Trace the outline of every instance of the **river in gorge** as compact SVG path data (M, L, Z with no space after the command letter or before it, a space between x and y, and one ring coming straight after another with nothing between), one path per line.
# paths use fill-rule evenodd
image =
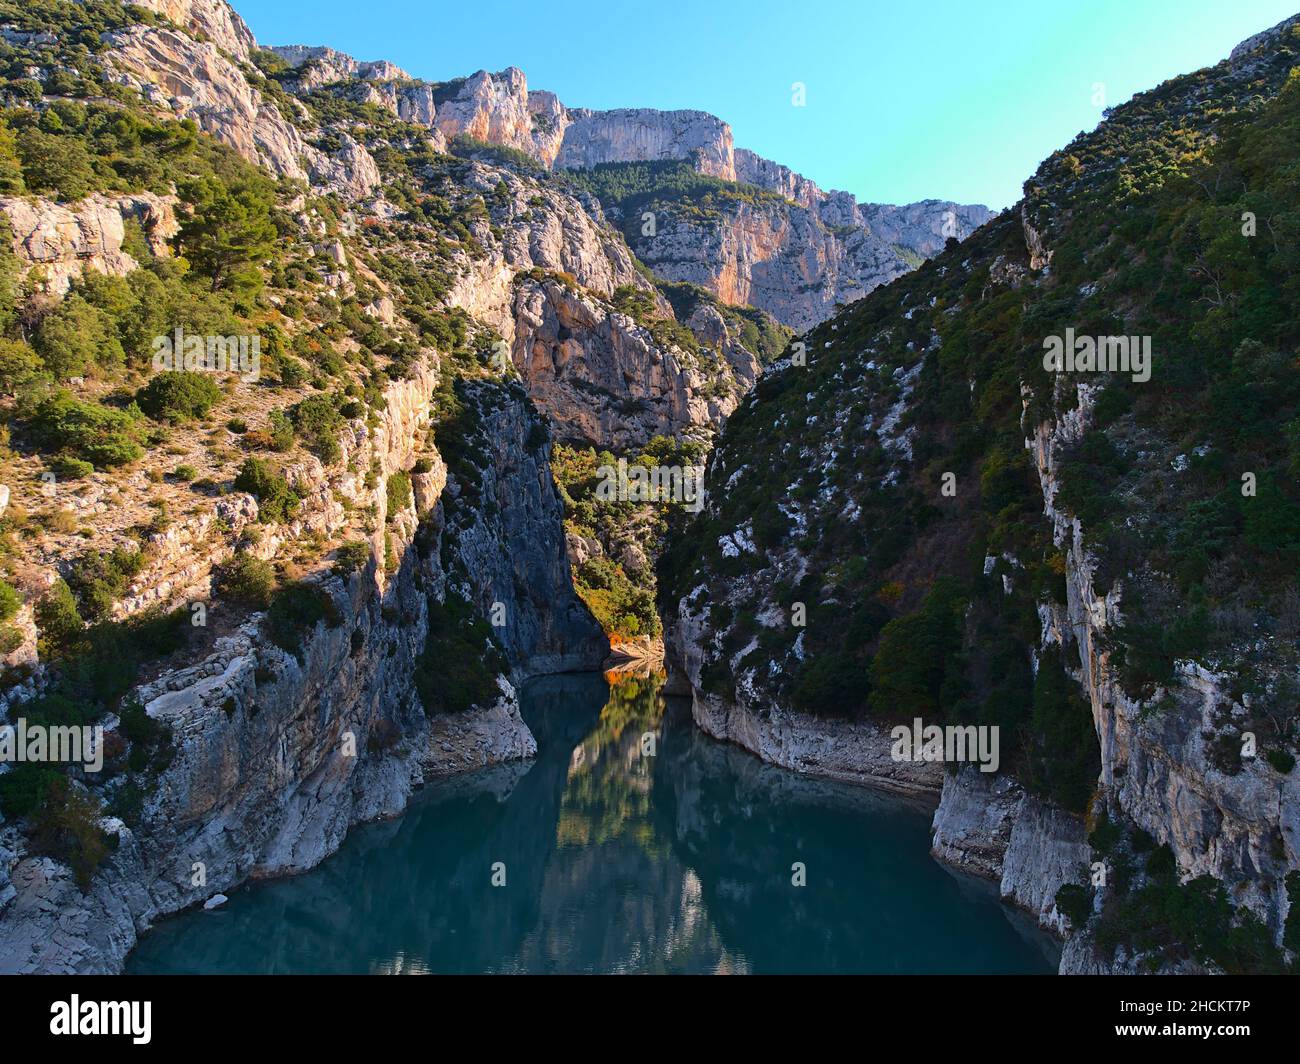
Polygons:
M761 763L739 749L712 741L694 728L686 703L661 697L653 680L625 679L613 686L596 674L541 678L523 687L520 706L540 745L536 759L453 778L425 788L400 818L355 828L337 853L309 874L242 887L220 909L179 914L146 933L126 963L128 973L478 973L482 972L891 973L1047 973L1055 970L1055 947L1025 917L1000 903L992 886L952 872L928 856L930 807L861 787L812 779ZM796 864L803 865L806 884L794 886Z

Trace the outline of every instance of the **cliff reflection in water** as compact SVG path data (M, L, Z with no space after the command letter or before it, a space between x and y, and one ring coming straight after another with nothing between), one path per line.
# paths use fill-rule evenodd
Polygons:
M357 828L337 855L302 877L261 884L237 893L222 910L181 915L145 936L127 964L133 972L824 972L1047 972L1055 966L1035 936L1019 934L993 896L953 877L928 857L928 809L859 788L801 778L707 739L694 729L684 705L665 706L653 679L625 679L611 687L599 674L537 679L522 692L524 715L539 741L539 757L532 763L498 767L431 787L399 820ZM791 886L791 864L806 864L807 887ZM495 863L505 865L506 886L490 885Z

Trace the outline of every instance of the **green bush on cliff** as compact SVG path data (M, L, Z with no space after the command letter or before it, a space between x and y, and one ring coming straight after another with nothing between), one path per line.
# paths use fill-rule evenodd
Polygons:
M270 603L275 587L275 573L271 564L250 554L240 552L236 554L221 567L214 582L215 589L220 596L243 602L255 608L264 608Z
M387 517L390 522L396 519L397 515L411 506L413 501L412 484L409 474L400 470L391 474L387 479L385 487L386 491Z
M336 575L345 578L362 569L368 564L372 555L372 546L368 541L359 539L349 541L340 545L336 552L336 558L332 570Z
M1092 891L1087 887L1072 883L1066 883L1059 888L1055 896L1055 907L1068 919L1073 930L1077 930L1083 927L1091 915L1093 903Z
M178 424L203 418L222 397L221 389L211 375L187 371L165 371L157 375L137 393L136 400L142 410L153 419L174 424Z
M936 723L945 718L945 709L953 705L959 696L961 682L962 620L967 599L956 581L941 579L931 588L919 610L912 614L889 622L881 631L880 643L870 669L871 689L868 704L873 713L887 719L909 719L917 717Z
M304 399L291 409L290 416L296 435L310 451L327 464L340 458L341 449L338 437L345 420L335 399L321 394Z
M65 776L58 774L42 781L47 791L31 814L32 820L28 838L33 852L50 856L70 867L77 885L83 893L87 892L96 870L116 845L116 838L108 836L99 825L103 812L99 798L75 785Z
M1032 711L1023 777L1030 788L1053 799L1064 808L1079 813L1084 811L1096 785L1101 765L1090 706L1078 693L1076 683L1066 674L1059 646L1053 644L1042 651L1034 684Z
M67 392L59 391L45 398L37 405L30 424L33 436L40 447L48 453L63 453L90 463L102 470L131 463L142 457L144 452L140 442L141 422L139 413L108 408L99 404L79 401Z
M264 621L264 630L273 645L293 654L302 662L304 655L303 639L321 622L332 628L341 623L341 617L330 595L316 584L300 581L284 586L274 595Z
M234 481L235 490L248 492L257 499L259 507L259 519L272 522L283 522L292 518L296 512L301 500L289 486L287 480L262 459L250 456L243 463Z
M42 658L54 657L64 652L73 645L83 631L84 625L71 590L64 580L57 578L44 595L38 600L35 610L35 619L39 635L38 648Z
M508 664L490 628L467 601L449 592L444 604L430 598L428 629L425 647L415 662L414 682L426 714L430 716L489 705L502 695L496 679L507 672Z
M8 621L16 614L22 603L21 598L16 590L2 578L0 578L0 623Z
M1234 908L1223 883L1206 874L1181 885L1174 874L1157 877L1129 893L1112 895L1105 906L1096 930L1096 943L1108 956L1121 944L1145 956L1148 967L1191 959L1215 965L1229 974L1282 974L1285 970L1282 957L1267 927L1250 910Z
M144 555L139 551L118 546L110 552L93 551L83 555L74 562L67 573L66 582L76 599L79 614L85 621L94 622L106 619L110 614L113 603L125 593L131 580L139 573L144 563Z

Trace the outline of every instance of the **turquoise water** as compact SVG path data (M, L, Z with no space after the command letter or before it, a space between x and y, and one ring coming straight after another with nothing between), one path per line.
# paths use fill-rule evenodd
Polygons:
M682 705L661 699L647 681L630 681L611 688L599 674L538 679L521 692L524 715L540 744L538 759L525 765L500 766L427 789L399 820L357 827L336 855L309 874L239 889L219 911L192 911L163 922L143 938L126 965L132 973L716 972L1027 973L1055 970L1051 944L998 902L987 885L956 876L928 857L929 809L862 788L816 781L779 770L698 733ZM796 861L806 868L806 886L791 885ZM494 865L504 865L505 885L493 886Z

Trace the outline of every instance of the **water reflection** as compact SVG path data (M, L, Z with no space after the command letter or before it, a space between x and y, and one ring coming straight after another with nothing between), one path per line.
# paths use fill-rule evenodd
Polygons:
M1037 935L1018 933L994 898L949 875L928 857L928 810L869 790L796 777L701 736L680 704L666 707L654 679L625 677L612 688L599 674L539 679L523 691L524 714L539 741L539 757L530 764L499 767L432 787L399 820L356 829L338 854L310 874L239 890L224 909L170 919L144 938L127 967L138 972L496 972L1047 971L1052 964ZM808 886L791 886L792 863L806 865ZM504 864L505 887L490 885L495 864Z

